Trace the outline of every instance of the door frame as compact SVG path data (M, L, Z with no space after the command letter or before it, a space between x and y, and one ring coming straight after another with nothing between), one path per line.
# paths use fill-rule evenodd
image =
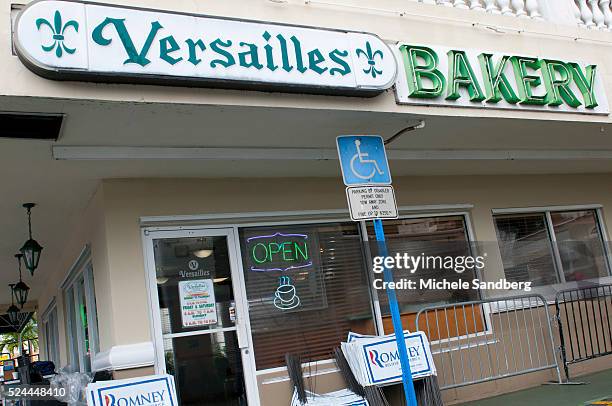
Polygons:
M150 312L149 311L155 355L155 373L160 374L166 373L162 328L156 279L155 262L153 247L153 240L167 238L180 238L224 236L227 240L233 291L236 308L236 333L241 356L247 401L250 406L260 406L253 347L244 276L242 271L239 241L236 228L230 227L203 227L194 228L178 227L155 227L142 229L142 236L145 265L146 281Z

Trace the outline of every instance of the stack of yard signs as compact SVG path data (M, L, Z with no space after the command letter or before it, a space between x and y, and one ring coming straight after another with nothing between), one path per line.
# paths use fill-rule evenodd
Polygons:
M362 386L386 385L403 381L397 346L394 334L383 336L366 336L350 332L346 343L341 343L342 350L357 380ZM428 340L423 332L412 333L405 331L404 336L413 380L433 375L437 375Z
M308 391L306 391L307 397L307 402L303 405L299 401L297 392L295 390L291 402L291 406L368 406L368 402L364 399L347 389L343 389L338 391L319 395Z

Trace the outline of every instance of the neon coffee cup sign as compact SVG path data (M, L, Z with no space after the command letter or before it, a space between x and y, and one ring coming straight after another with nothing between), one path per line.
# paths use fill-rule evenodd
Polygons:
M373 34L250 21L76 1L39 0L29 4L18 17L15 30L15 43L19 58L29 69L46 78L61 80L79 80L180 85L307 92L311 93L373 96L391 87L395 81L397 68L394 53L380 38Z

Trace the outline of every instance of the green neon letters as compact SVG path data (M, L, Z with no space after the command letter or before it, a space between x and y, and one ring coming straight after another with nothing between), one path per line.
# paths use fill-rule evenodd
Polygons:
M534 73L541 69L541 61L535 58L512 56L510 60L512 64L517 82L518 92L520 99L520 104L531 105L545 105L548 97L548 94L538 95L534 94L534 90L539 87L542 82L541 75Z
M595 96L594 83L596 75L597 67L596 65L591 65L587 66L583 74L582 69L577 63L569 63L572 68L573 78L583 97L586 108L594 108L598 106Z
M450 50L448 54L449 65L448 72L449 79L446 100L456 100L461 96L459 92L459 87L465 87L467 90L471 101L483 101L485 98L470 64L464 51L458 51Z
M254 263L258 264L271 263L281 261L285 262L300 261L308 261L310 257L306 240L302 241L266 242L259 242L253 245L251 249L251 253Z
M446 85L446 81L441 71L437 69L439 62L438 56L432 49L425 47L417 47L401 46L400 50L406 71L410 97L427 98L434 98L441 95ZM423 61L422 64L419 59Z
M573 75L569 66L561 61L546 59L542 61L543 75L545 85L547 89L547 97L546 101L548 105L555 106L563 104L564 102L571 107L577 107L582 104L574 94L570 87L573 79Z
M492 54L482 53L478 57L483 76L483 81L486 94L486 101L490 103L497 103L503 99L510 104L517 104L520 100L513 89L505 72L505 68L509 60L509 56L504 55L494 64Z
M406 77L407 97L418 99L442 99L448 102L460 101L477 104L494 105L503 102L513 105L519 104L529 106L566 106L572 108L583 106L587 109L593 109L598 106L595 91L595 83L597 71L597 65L582 66L577 63L550 59L544 59L514 55L495 55L485 52L471 56L467 51L454 49L448 50L445 55L429 47L403 44L398 47ZM440 63L442 57L446 57L446 64Z

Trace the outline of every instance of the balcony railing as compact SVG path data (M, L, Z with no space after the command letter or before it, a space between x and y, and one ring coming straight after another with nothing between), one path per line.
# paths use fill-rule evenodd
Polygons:
M594 28L602 30L608 30L612 29L612 13L610 5L611 1L609 0L577 0L572 1L575 19L578 25L588 28Z
M540 11L540 5L538 0L419 0L419 2L431 4L436 4L449 7L454 7L462 9L468 9L496 14L525 18L542 19L542 15Z
M554 23L567 24L574 24L584 28L606 31L612 30L612 17L611 0L417 0L426 4L436 4L442 6L451 7L513 17L540 20L547 20Z

